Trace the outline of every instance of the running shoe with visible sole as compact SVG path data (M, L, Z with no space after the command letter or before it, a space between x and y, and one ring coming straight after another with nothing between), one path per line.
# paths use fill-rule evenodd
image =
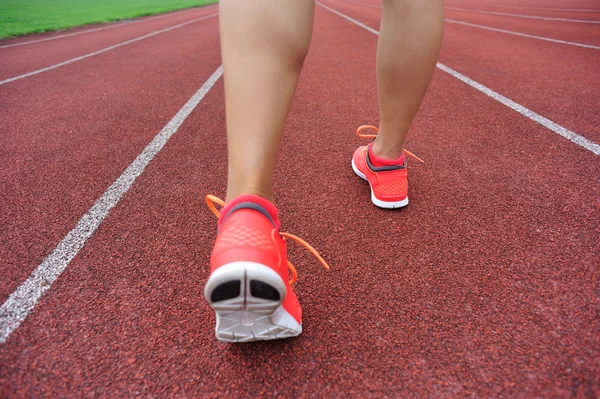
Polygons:
M217 237L210 261L211 273L204 290L205 298L216 313L216 336L218 340L226 342L245 342L286 338L298 336L302 331L302 309L291 286L297 280L297 273L292 264L287 261L286 238L291 238L306 247L329 270L328 265L310 245L301 239L288 233L280 233L276 207L265 199L254 195L244 195L236 198L225 206L224 202L216 197L210 195L205 198L208 206L219 219ZM220 213L215 206L215 203L224 207Z
M406 157L403 155L398 163L394 163L388 162L384 165L375 165L372 159L372 143L366 146L360 146L354 153L352 160L352 169L357 175L369 183L371 191L371 200L373 204L381 208L391 209L405 207L408 203L408 187ZM366 134L360 132L367 129L375 130L378 134L378 129L374 126L364 125L358 128L356 132L357 136L361 138L374 138L378 135L376 134ZM405 149L404 153L422 162L422 160Z

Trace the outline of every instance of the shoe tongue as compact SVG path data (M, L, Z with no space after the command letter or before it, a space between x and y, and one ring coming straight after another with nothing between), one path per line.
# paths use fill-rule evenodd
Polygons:
M278 217L278 211L275 205L264 198L257 195L249 194L243 194L235 198L225 205L221 211L219 221L219 226L234 212L241 209L252 209L262 213L265 217L269 219L275 228L279 229L280 225Z
M372 145L369 145L368 152L369 158L373 166L378 167L403 165L405 161L405 154L403 153L399 158L392 160L385 159L378 157L374 154L372 149Z

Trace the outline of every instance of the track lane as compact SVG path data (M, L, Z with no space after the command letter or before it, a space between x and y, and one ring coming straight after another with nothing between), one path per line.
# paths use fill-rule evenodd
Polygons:
M526 12L528 13L533 12L551 16L559 16L563 13L569 13L569 15L589 15L593 17L594 13L600 12L600 9L567 8L553 7L518 6L486 4L477 3L476 6L481 9L498 11L507 10L507 12ZM449 5L459 7L470 7L474 4L466 4L456 3L458 4L448 3Z
M545 1L541 4L533 4L525 2L516 2L511 4L506 2L497 2L491 3L468 1L452 1L445 4L452 6L503 12L523 14L549 16L562 16L567 15L576 19L584 16L593 18L597 17L596 13L600 12L600 8L597 3L573 5L565 3L556 5Z
M446 19L451 19L500 29L511 30L520 33L545 37L559 40L575 42L591 45L600 46L600 29L594 26L584 26L580 24L552 23L547 21L527 20L502 17L497 16L463 12L446 9L445 14ZM345 5L352 5L361 6L365 8L365 13L378 17L381 12L381 4L370 2L350 0L333 0L330 4Z
M460 3L473 5L490 4L515 5L522 6L553 7L570 7L579 9L588 8L592 8L599 9L598 5L596 0L576 1L577 2L569 1L536 0L502 0L498 1L496 0L486 1L468 0ZM591 6L597 6L595 7L589 7Z
M600 78L600 71L596 66L600 60L600 51L536 40L473 28L456 24L446 24L440 62L524 106L596 143L600 143L600 117L592 105L600 103L600 93L592 88ZM377 29L380 21L380 12L375 9L354 4L346 4L331 1L324 4L330 4L340 11Z
M476 0L474 1L445 1L444 4L451 7L460 7L496 11L507 10L503 12L520 14L532 12L535 15L538 11L545 13L549 12L556 13L572 12L580 18L583 15L582 12L588 12L588 15L593 15L597 12L600 12L597 2L593 1L587 4L559 3L553 3L543 0L537 3L518 0L511 2L504 1L502 2L484 2ZM360 3L378 6L382 5L382 0L344 0L348 2ZM596 6L595 8L590 6ZM527 7L533 7L530 9ZM509 11L511 9L514 11Z
M3 87L0 102L0 118L8 122L1 127L0 142L2 164L10 166L1 169L0 219L4 222L0 233L0 254L4 261L0 267L0 298L3 302L28 276L108 187L123 171L164 125L200 86L219 64L217 20L213 18L187 27L56 70Z
M525 20L508 20L507 18L492 15L474 14L450 10L446 10L445 17L494 27L502 29L508 29L524 33L552 38L562 40L594 45L600 45L600 27L577 24L558 23L545 21Z
M54 31L35 33L14 37L0 39L0 49L28 45L43 42L61 39L62 38L76 36L95 32L103 30L117 28L124 24L128 24L134 21L114 21L116 22L99 23L65 29ZM142 21L143 19L138 20Z
M527 34L521 32L510 30L494 28L488 25L475 24L463 21L445 18L446 23L452 23L471 27L484 30L497 32L516 36L525 37L532 39L539 40L573 46L597 50L600 50L600 46L596 46L592 45L575 42L567 41L540 36Z
M503 18L532 20L552 23L579 24L592 26L596 26L600 22L600 18L596 15L592 13L591 15L583 15L580 13L576 13L560 12L560 14L553 12L546 13L508 10L496 10L482 9L479 7L457 7L449 5L445 5L445 9L454 11L463 12L470 14L489 15L497 16Z
M157 31L217 12L217 5L212 5L204 7L192 9L179 13L175 13L164 18L158 18L133 24L123 24L116 28L96 32L83 36L72 36L53 41L40 42L24 46L5 48L0 48L0 81L21 75L44 68L112 46Z
M368 188L349 168L351 153L360 142L352 136L356 125L378 120L374 68L376 37L317 7L314 38L289 121L275 181L284 229L302 236L318 248L334 268L328 274L302 249L290 246L290 258L301 272L297 290L305 310L305 332L299 339L246 346L227 346L213 339L213 316L200 297L216 223L204 204L204 193L224 194L226 169L222 84L217 85L124 198L36 310L0 351L2 385L18 394L57 395L75 391L110 396L262 396L276 394L289 397L318 392L323 395L390 396L400 393L417 396L534 396L592 394L598 383L598 326L593 300L599 277L593 266L598 243L594 234L599 189L589 181L600 172L596 156L563 140L555 140L546 130L438 70L406 147L426 159L426 165L411 165L411 206L400 212L379 211L368 203Z
M193 7L174 11L150 16L146 16L129 19L103 23L97 23L47 32L36 33L15 37L0 39L0 49L3 48L28 45L36 43L57 40L62 38L97 32L103 30L117 28L125 24L132 24L150 21L156 19L168 18L175 14L185 12L198 7Z
M462 73L563 126L595 142L600 144L600 117L592 104L600 104L600 93L593 89L595 82L600 80L600 72L596 66L600 60L600 52L576 47L561 48L559 44L537 41L533 42L529 39L512 36L500 38L492 32L483 32L478 36L479 40L473 40L473 31L468 27L449 23L446 28L445 40L441 58L443 62Z

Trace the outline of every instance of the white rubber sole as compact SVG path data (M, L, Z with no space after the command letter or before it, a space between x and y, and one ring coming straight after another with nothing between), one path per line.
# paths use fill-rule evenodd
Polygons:
M354 162L354 159L352 159L352 168L356 175L357 175L369 183L370 188L371 192L371 200L373 204L381 208L390 209L394 209L404 207L409 204L408 195L404 200L396 202L390 202L382 201L376 198L373 191L372 187L365 175L358 170Z
M281 305L287 293L285 284L277 273L267 266L252 262L233 262L217 269L210 277L204 289L205 298L216 313L216 324L215 331L217 339L224 342L246 342L288 338L298 336L302 331L302 327ZM221 298L224 286L228 294L225 299ZM257 290L258 285L263 288L262 293ZM269 290L266 296L264 289Z

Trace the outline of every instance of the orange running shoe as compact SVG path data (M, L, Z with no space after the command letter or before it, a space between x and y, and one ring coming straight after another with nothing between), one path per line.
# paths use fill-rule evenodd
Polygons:
M375 159L372 150L372 144L359 147L354 153L352 160L352 168L357 175L369 183L371 190L371 199L374 204L379 207L389 209L400 208L408 205L408 187L406 157L403 155L398 159L394 161L390 161ZM357 136L361 138L376 138L378 131L376 127L368 125L363 125L358 128L356 132ZM405 149L404 153L422 162L424 161ZM376 134L364 134L360 132L366 129L374 130Z
M212 271L204 290L205 298L216 313L216 336L220 341L231 342L244 342L294 337L302 333L302 311L298 300L291 287L297 278L296 269L287 261L286 238L291 238L302 244L317 257L326 269L330 268L319 254L307 243L294 235L279 232L279 222L276 207L264 198L253 195L245 195L237 197L225 206L223 201L209 194L206 198L208 206L219 219L217 236L210 262ZM215 203L224 207L220 213L215 207Z

